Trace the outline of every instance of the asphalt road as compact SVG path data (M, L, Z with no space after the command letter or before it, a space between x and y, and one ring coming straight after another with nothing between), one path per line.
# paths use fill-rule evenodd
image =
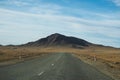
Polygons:
M56 53L42 57L31 60L16 64L4 67L0 67L0 80L112 80L111 78L100 72L94 68L78 59L71 54L63 53L57 53L55 54Z

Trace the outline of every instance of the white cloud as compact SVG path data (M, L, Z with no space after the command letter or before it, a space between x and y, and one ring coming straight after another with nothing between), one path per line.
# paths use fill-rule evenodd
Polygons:
M49 14L54 14L59 13L59 10L63 8L62 7L58 5L51 3L47 4L49 3L44 3L40 1L37 2L33 0L27 0L29 1L25 0L27 1L21 0L6 0L4 1L0 1L0 4L3 5L14 6L14 11L16 9L17 11L20 7L21 10L28 12L36 13Z
M116 6L120 6L120 0L112 0L112 1Z
M0 1L0 5L1 4L7 5L6 8L7 9L1 8L0 9L0 39L3 43L7 44L11 42L12 43L24 43L28 42L32 40L36 40L41 37L47 36L49 34L57 32L60 33L67 34L71 35L76 33L77 37L82 37L88 40L95 42L100 42L106 44L106 41L109 40L109 42L113 43L116 41L112 39L120 38L119 36L120 34L120 18L119 11L116 13L101 13L93 12L82 9L77 9L68 7L64 7L56 4L46 3L41 3L43 2L36 3L38 2L33 3L35 1L33 0L28 0L33 2L29 2L22 0L7 0L5 1ZM119 6L120 0L111 0L118 6ZM97 37L97 33L98 34L105 36L107 37L105 38ZM12 11L12 6L10 11L7 7L11 6L15 5L14 6ZM88 34L89 35L84 35L84 33ZM90 36L90 34L93 34L93 36ZM76 17L75 15L80 15ZM17 42L12 42L12 41L16 41ZM17 7L17 8L15 7L16 5ZM20 9L21 11L18 10ZM109 39L106 38L108 38L109 36ZM10 40L9 42L7 41ZM63 0L65 1L67 0Z
M6 0L4 1L0 1L0 4L9 5L14 5L19 7L28 6L31 4L29 3L24 1L18 0Z
M45 5L40 5L33 7L32 7L27 11L33 12L31 13L44 14L59 14L61 9L62 9L62 7L54 4L43 4Z
M28 7L26 12L21 12L13 10L2 9L1 7L0 12L0 24L4 24L0 26L0 34L1 32L0 36L6 36L6 38L1 37L1 40L7 40L11 34L19 39L27 38L26 41L23 41L23 43L29 41L31 41L31 36L32 38L32 40L36 40L41 33L43 33L41 37L44 37L44 34L56 32L65 33L68 31L71 33L73 33L75 32L79 34L82 33L88 33L89 36L89 33L96 34L94 35L99 34L104 35L108 37L111 37L111 41L112 43L112 38L118 38L120 34L120 16L118 15L115 14L117 13L111 14L97 13L88 11L75 9L71 9L65 8L58 5L52 4L41 4L39 5L33 6ZM64 13L62 13L63 8L65 9L63 10L70 10L75 13L80 13L81 15L88 16L86 17L93 16L90 18L86 18L76 17L73 15L68 15ZM24 6L31 5L25 2L16 2L16 0L12 0L14 1L8 4L13 4L18 6L22 6L24 9ZM103 39L98 40L98 42L100 41L104 42L105 39L101 38ZM94 42L96 42L93 37L90 38L92 38ZM97 18L98 19L93 19L93 18ZM34 36L34 35L36 35L35 39ZM1 28L3 26L5 27ZM24 36L24 37L22 36L23 34ZM18 36L19 34L19 38ZM96 38L98 38L97 36Z
M14 0L16 1L12 1L10 0L10 4L13 4L11 5L15 4L17 6L26 6L30 4L25 2L19 1Z
M120 20L112 20L106 19L95 21L97 20L89 20L89 19L87 20L83 18L74 17L70 16L59 15L45 14L35 14L19 12L13 11L2 9L0 9L0 18L3 20L0 20L0 23L3 24L12 25L9 27L24 28L25 30L28 29L32 29L34 27L36 29L38 28L39 29L43 28L43 25L45 29L46 28L50 29L50 28L54 29L55 27L59 27L59 28L58 32L62 26L62 28L65 28L79 32L84 32L99 33L107 36L114 37L119 37L120 33L119 31L120 29L119 24L120 26Z

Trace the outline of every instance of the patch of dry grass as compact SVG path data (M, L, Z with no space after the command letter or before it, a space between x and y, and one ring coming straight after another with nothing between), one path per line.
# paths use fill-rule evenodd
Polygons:
M42 48L28 47L30 48L26 47L0 47L0 62L11 60L15 59L19 59L21 56L21 58L25 58L37 56L42 55L46 53L50 53L49 52Z
M39 55L43 53L48 53L61 52L65 52L74 53L78 55L82 55L90 57L92 57L96 56L96 58L105 60L111 62L116 63L116 64L120 62L120 49L109 48L103 47L104 48L100 47L95 47L97 48L92 47L83 49L67 48L63 47L51 47L47 48L33 47L0 47L0 61L3 61L11 59L18 58L19 56L24 57L28 57L35 56Z
M120 49L111 48L103 47L98 47L94 48L92 47L88 49L83 51L83 53L80 52L82 51L78 52L75 53L77 57L89 64L97 68L97 69L110 76L114 79L116 80L120 80Z
M21 58L23 59L31 57L39 56L50 53L63 52L72 53L76 55L78 57L84 61L88 62L87 63L92 65L96 67L101 70L105 71L105 73L110 73L110 77L112 75L113 79L115 77L116 80L119 80L120 78L120 49L118 49L107 47L99 47L95 46L97 47L91 47L83 49L68 48L64 47L51 47L47 48L37 47L0 47L0 62L13 60L16 59L17 59L17 60ZM97 61L94 61L94 57L95 57Z

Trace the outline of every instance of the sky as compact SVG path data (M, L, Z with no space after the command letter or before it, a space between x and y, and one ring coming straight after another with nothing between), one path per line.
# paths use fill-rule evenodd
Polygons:
M5 45L13 44L16 45L23 44L32 41L34 41L47 36L54 33L60 33L68 36L72 36L80 38L96 44L101 44L107 46L111 46L120 48L120 0L0 0L0 44Z

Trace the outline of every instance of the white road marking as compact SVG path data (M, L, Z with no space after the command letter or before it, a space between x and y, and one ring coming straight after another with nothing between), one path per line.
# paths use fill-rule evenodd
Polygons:
M50 64L53 66L54 66L54 64Z
M41 72L37 75L40 76L45 72Z

